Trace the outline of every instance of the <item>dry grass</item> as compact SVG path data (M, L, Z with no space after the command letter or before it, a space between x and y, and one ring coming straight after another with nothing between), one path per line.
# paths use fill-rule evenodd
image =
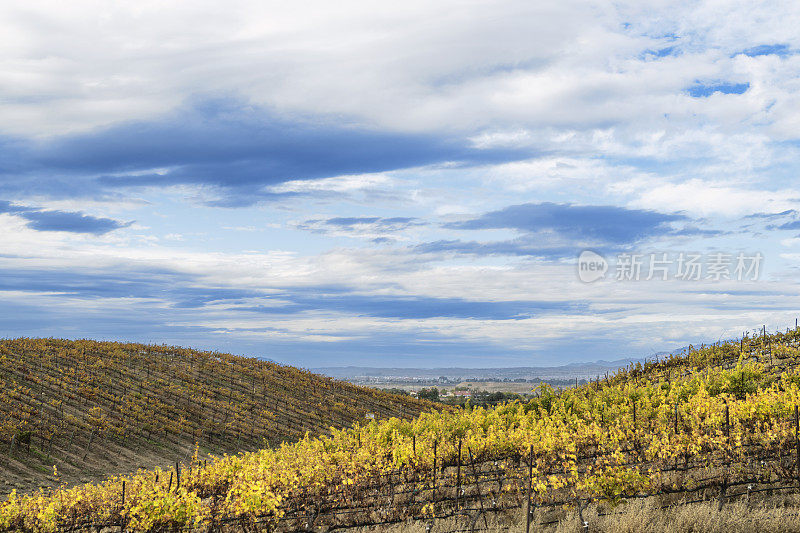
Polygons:
M587 531L594 533L762 533L800 532L800 493L757 498L748 503L745 499L727 503L720 512L716 501L700 503L675 505L662 509L662 501L657 498L633 501L611 509L601 506L590 506L583 511L583 516L588 524L588 530L582 527L575 509L553 511L547 516L537 515L534 522L558 520L556 524L544 526L532 525L531 532L576 533ZM517 511L488 517L489 529L485 529L482 516L476 519L475 515L434 521L428 531L429 521L411 521L395 525L358 529L358 533L441 533L463 532L478 531L490 533L513 533L525 531L524 511ZM601 517L601 513L613 513Z
M743 500L726 504L720 512L717 502L708 502L673 506L663 509L655 499L632 502L619 507L615 510L613 515L598 516L596 508L584 510L584 518L590 525L589 530L595 532L626 533L697 532L711 533L792 532L800 531L800 498L796 495L778 496L749 504ZM574 515L563 520L553 529L557 533L572 533L579 531L578 521Z

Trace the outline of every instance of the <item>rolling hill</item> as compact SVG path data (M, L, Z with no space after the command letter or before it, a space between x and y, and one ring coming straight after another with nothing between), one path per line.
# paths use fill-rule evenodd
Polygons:
M97 480L112 474L132 472L139 468L174 465L176 461L187 461L198 444L201 455L212 453L216 455L258 449L328 432L331 427L348 427L370 415L377 419L414 417L434 404L341 382L296 368L256 359L176 347L82 340L20 338L0 341L0 492Z

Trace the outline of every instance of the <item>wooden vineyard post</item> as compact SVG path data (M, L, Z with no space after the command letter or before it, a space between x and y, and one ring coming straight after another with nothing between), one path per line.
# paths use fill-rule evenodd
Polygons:
M437 442L438 441L434 440L433 447L433 490L432 499L435 503L436 489L437 467Z
M457 470L457 481L456 504L456 510L460 510L460 504L459 500L461 493L461 458L462 442L459 438L458 445Z
M675 408L674 431L676 436L678 435L678 420L679 416L678 411L678 404L676 401Z
M729 407L727 403L727 401L725 401L725 429L726 437L730 437L730 426L729 411Z
M533 459L533 445L530 445L529 460L527 496L526 524L526 533L530 533L531 519L531 510L532 488L532 481Z
M180 463L176 461L176 492L180 487Z
M68 453L71 449L73 442L73 441L75 434L75 430L73 429L70 436L69 443L67 447L67 451Z
M122 504L123 508L125 504L125 493L126 483L124 479L122 482L121 505Z
M91 448L91 445L93 441L95 434L95 430L93 429L91 435L90 433L90 438L85 452L82 461L86 461L86 458Z
M633 443L634 449L638 456L639 452L639 442L637 428L637 411L636 400L634 399L632 403L632 413L633 421L632 419L633 431Z
M767 348L769 352L770 356L770 365L772 368L773 364L773 356L771 348L771 338L767 338Z
M482 515L484 520L485 528L488 529L488 523L485 512L484 506L480 489L480 480L476 469L473 455L469 446L468 447L468 452L473 473L475 477L476 488Z
M797 469L798 479L800 479L800 419L798 416L798 406L796 405L794 406L795 424L795 436L797 455Z
M414 434L412 434L412 450L414 458L416 458L416 435Z

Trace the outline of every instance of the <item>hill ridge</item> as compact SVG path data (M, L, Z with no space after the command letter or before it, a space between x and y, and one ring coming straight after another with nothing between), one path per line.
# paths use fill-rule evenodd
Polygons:
M83 340L19 338L0 341L0 477L1 492L56 484L52 465L58 467L60 481L76 482L100 479L111 473L126 473L141 467L165 466L191 455L197 443L202 453L224 454L252 450L327 432L330 427L347 427L371 413L378 418L415 416L433 404L354 385L278 363L217 352L194 350L177 346Z

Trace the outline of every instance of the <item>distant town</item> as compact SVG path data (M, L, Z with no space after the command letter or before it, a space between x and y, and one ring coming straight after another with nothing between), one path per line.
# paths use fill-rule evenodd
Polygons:
M317 368L311 370L359 385L371 387L386 391L453 405L467 404L489 406L508 400L529 398L535 395L538 387L545 386L560 389L584 384L641 359L624 359L615 361L602 361L551 367L467 368L404 368L338 367Z

